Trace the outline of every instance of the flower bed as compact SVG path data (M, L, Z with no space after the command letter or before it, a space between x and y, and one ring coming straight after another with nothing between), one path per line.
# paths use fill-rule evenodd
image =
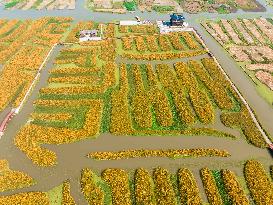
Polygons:
M172 46L170 44L168 40L168 37L165 35L159 35L158 40L160 48L162 51L170 51L172 50Z
M76 205L76 204L72 196L71 197L70 188L70 183L69 181L65 181L63 184L62 193L62 205Z
M152 89L149 94L149 98L153 106L156 117L157 122L160 126L167 127L172 125L173 123L173 118L169 103L167 97L163 91L159 89Z
M160 64L156 66L157 74L160 80L160 82L164 87L166 89L172 93L172 95L177 112L181 120L188 125L192 124L195 122L195 118L194 113L193 113L189 102L186 97L186 95L181 82L176 78L175 73L171 70L169 66L162 64Z
M239 37L233 28L227 20L223 19L222 18L221 22L224 28L228 34L231 38L231 39L235 44L239 45L243 43L240 39Z
M132 128L130 116L128 108L128 101L127 97L128 93L128 87L127 74L126 65L122 64L120 67L120 73L119 90L113 91L111 95L111 103L112 107L111 111L111 115L110 132L114 134L128 134L132 133Z
M245 25L245 26L248 30L257 40L263 44L267 42L265 40L264 38L256 26L253 22L252 20L248 19L242 19L242 20Z
M221 114L221 121L225 126L235 128L233 127L237 127L241 129L247 140L249 142L254 145L258 147L264 148L268 146L263 137L261 133L253 121L245 105L242 105L241 111L238 113L225 113Z
M151 64L147 64L146 67L146 72L148 83L150 89L157 86L158 83L157 78L154 71L153 72L153 68Z
M142 54L136 53L138 54L127 53L125 53L121 56L124 58L139 60L169 60L179 58L184 58L201 55L207 53L207 51L203 50L192 50L188 51L183 51L176 53L171 52L161 53Z
M49 106L55 105L66 107L75 106L84 105L90 107L85 117L85 122L83 128L78 130L74 130L66 128L61 128L47 127L30 124L25 125L16 136L15 141L16 146L22 151L36 164L42 166L51 166L56 164L56 154L50 150L42 148L40 145L44 143L49 144L61 144L74 142L84 138L93 137L97 135L100 130L101 116L103 103L99 100L75 101L44 101L44 105ZM31 144L27 143L32 140Z
M167 205L165 204L172 205L177 205L177 202L174 190L173 189L168 170L161 168L156 168L153 173L153 177L155 186L155 189L156 201L158 205Z
M131 205L131 198L129 186L129 181L127 173L124 170L120 169L107 169L103 171L102 176L103 180L104 180L108 183L111 188L112 194L112 201L113 205Z
M138 150L127 150L115 152L93 152L88 154L88 157L100 160L112 160L127 159L131 158L148 157L167 157L171 158L190 157L206 157L211 156L226 157L230 156L228 152L224 150L212 149L207 149L197 148L195 149L180 149L158 150L144 150L146 149Z
M214 111L212 106L208 98L207 94L199 90L195 89L190 89L189 93L190 99L190 100L197 115L199 119L202 123L207 124L213 122L215 117Z
M23 204L32 205L39 205L37 204L44 205L50 205L50 202L47 193L43 192L28 192L24 193L20 193L8 196L1 196L0 199L0 204L7 205Z
M210 28L216 33L218 39L219 37L220 41L219 43L226 44L228 44L230 40L229 38L223 31L219 24L215 22L211 22L207 23L207 26Z
M72 76L54 77L50 77L48 80L49 83L57 83L74 84L92 84L94 85L99 84L100 80L99 76L93 75L95 76Z
M155 199L155 197L153 189L153 182L147 170L143 169L144 168L140 168L135 171L134 179L135 189L135 193L136 205L144 205L142 204L149 205L154 205L156 204Z
M226 189L229 196L232 201L233 204L248 205L249 203L249 201L243 190L240 185L236 178L235 174L229 170L222 170L221 173L225 186Z
M21 34L11 42L5 42L9 45L6 48L0 51L0 62L3 63L8 60L8 62L4 64L3 69L1 75L0 82L2 86L0 93L0 110L4 109L7 104L11 103L15 107L19 106L19 105L24 98L35 77L48 53L54 44L60 41L62 35L66 30L60 33L53 33L51 29L51 25L54 24L56 28L62 27L62 25L67 23L67 18L42 18L31 22L33 21L25 21L28 25L24 24L24 30L19 31ZM33 42L34 39L46 39L47 43L42 45ZM33 72L28 72L31 70ZM52 22L54 19L54 23Z
M189 48L190 49L194 49L192 50L199 49L199 47L198 43L197 43L195 38L193 38L193 36L188 32L181 32L180 35L182 36L186 43Z
M154 35L148 35L144 37L146 38L145 39L147 44L148 50L152 52L156 52L159 51L159 48L156 36Z
M177 33L173 32L175 33L170 33L168 37L168 38L172 45L175 50L185 50L185 45L182 43L181 38L179 34L180 33Z
M200 64L195 61L190 61L190 66L191 66L193 70L205 85L208 90L210 90L211 93L219 108L222 110L222 109L229 110L233 107L233 103L227 93L225 89L222 85L223 84L218 83L218 81L215 81L212 79L210 77ZM208 65L206 66L210 67L212 66Z
M120 33L127 34L128 32L131 36L132 33L137 34L153 34L158 33L158 30L156 26L154 25L136 25L128 26L120 25L119 28Z
M207 168L202 168L200 172L203 183L208 200L209 203L213 205L219 205L223 204L223 202L217 188L215 180L212 175L212 172Z
M182 122L189 126L190 125L194 124L196 121L195 115L191 107L190 103L187 98L184 92L180 90L181 91L174 91L173 93L173 97L175 105L176 108L179 116Z
M28 187L34 184L34 180L28 175L20 171L16 171L12 170L9 169L9 164L7 160L0 160L0 192L1 192L23 188ZM0 200L1 202L1 198Z
M250 36L244 27L243 27L241 22L237 19L232 20L231 22L235 27L238 31L242 37L244 41L246 41L248 45L250 44L254 44L254 41L252 37L251 38L251 34Z
M257 71L259 72L256 72L255 76L263 83L267 86L273 91L273 78L272 74L271 74L267 72L261 71Z
M141 128L148 128L152 127L152 117L151 108L149 100L144 92L138 91L132 98L132 104L131 102L132 110L132 115L137 125Z
M107 24L106 28L104 32L106 32L104 34L106 38L114 38L115 36L115 24L111 23L110 23L108 24Z
M143 36L136 36L138 37L134 37L135 43L136 43L136 47L137 51L142 52L143 52L147 50L147 47Z
M121 38L122 42L123 48L125 50L132 50L133 43L134 41L133 37L123 37Z
M104 205L104 192L97 186L96 185L94 181L94 174L90 169L86 168L87 169L83 169L81 175L81 189L84 196L88 203L88 204L93 205Z
M271 23L269 22L264 18L260 18L258 19L254 19L254 22L262 32L262 33L266 35L267 38L271 41L273 41L273 39L272 35L271 35L273 31L273 27Z
M262 164L257 161L252 160L248 160L245 165L244 171L245 179L247 183L248 188L250 191L252 197L257 205L271 205L273 202L273 194L272 183L268 177L264 169Z
M201 197L200 196L198 187L193 175L190 170L186 168L181 168L183 169L179 169L178 174L178 181L180 196L181 204L196 205L201 205L202 203Z

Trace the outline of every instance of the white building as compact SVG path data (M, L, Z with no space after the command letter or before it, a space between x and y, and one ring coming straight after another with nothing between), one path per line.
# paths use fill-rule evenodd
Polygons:
M153 22L147 21L143 20L145 21L128 20L122 20L121 22L120 20L120 25L128 26L137 25L151 25L152 23Z
M102 37L98 36L98 31L96 30L82 30L81 32L80 30L79 42L92 41L97 41L102 40Z
M194 28L188 27L188 23L184 22L186 24L183 26L171 26L165 25L163 21L158 21L156 22L161 34L166 34L172 32L178 32L189 31L193 31L193 29Z

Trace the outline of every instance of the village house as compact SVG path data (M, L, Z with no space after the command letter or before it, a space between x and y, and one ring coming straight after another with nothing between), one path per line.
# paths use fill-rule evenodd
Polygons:
M80 30L79 40L80 42L89 41L96 41L101 40L103 39L99 36L98 35L98 31L96 30L82 30L81 32Z

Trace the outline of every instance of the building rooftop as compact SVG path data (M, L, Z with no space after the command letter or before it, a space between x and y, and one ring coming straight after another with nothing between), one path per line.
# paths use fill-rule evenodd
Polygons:
M175 13L171 15L170 14L171 20L176 21L181 21L185 19L186 18L182 15L184 14L175 14Z
M80 31L80 34L83 35L97 35L98 31L93 29L94 30L84 30Z

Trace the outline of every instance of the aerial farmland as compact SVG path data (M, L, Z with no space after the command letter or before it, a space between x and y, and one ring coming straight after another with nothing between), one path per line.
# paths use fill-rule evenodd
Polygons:
M213 1L99 1L95 0L65 1L19 1L2 0L0 6L0 205L273 205L273 199L273 10L271 0Z

